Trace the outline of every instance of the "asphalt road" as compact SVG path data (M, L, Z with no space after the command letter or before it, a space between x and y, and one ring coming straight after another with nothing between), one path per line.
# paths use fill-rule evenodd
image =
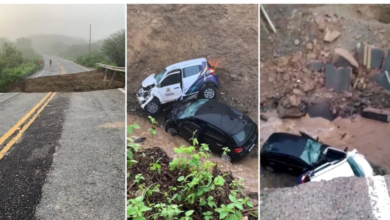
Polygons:
M296 187L282 188L262 191L261 195L260 216L261 220L315 220L319 219L324 220L385 220L390 218L390 197L389 193L390 181L390 176L375 176L377 177L367 179L354 177L348 178L340 178L329 181L325 181L300 185Z
M125 219L125 94L118 89L110 90L79 93L7 93L0 96L0 219ZM62 58L45 55L45 69L29 77L35 77L83 72L87 69ZM52 66L48 65L48 59L52 59Z

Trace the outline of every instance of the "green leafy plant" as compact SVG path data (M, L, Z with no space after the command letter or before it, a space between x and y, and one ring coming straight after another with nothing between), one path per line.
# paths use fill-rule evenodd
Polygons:
M152 124L152 127L147 130L150 132L150 133L152 137L153 139L153 137L156 133L156 129L155 127L157 123L155 119L151 116L148 116L148 117L150 120Z
M158 159L155 163L151 163L150 166L150 170L154 171L157 170L158 174L161 174L161 165L158 163L160 159Z
M133 184L138 184L138 190L134 195L139 195L139 191L143 192L141 196L136 197L137 201L133 201L127 203L137 207L131 209L132 217L134 219L138 218L141 213L143 217L149 219L159 219L161 218L169 220L177 219L184 220L192 220L195 210L187 210L183 207L191 207L202 206L205 211L201 213L197 213L197 218L201 214L205 220L215 219L217 215L220 219L241 220L243 216L243 212L247 214L253 205L243 193L243 188L242 179L235 180L227 179L228 174L213 175L213 171L216 165L207 159L210 157L210 150L207 144L200 143L195 136L196 132L194 132L191 146L182 146L173 149L177 156L172 159L168 166L170 172L179 174L176 180L176 184L164 189L164 191L160 191L160 185L151 186L144 188L144 179L142 174L138 174L134 177ZM160 163L161 158L155 159L151 156L150 170L155 171L157 176L162 174L162 167L163 163ZM222 203L211 195L218 195L228 188L229 192L227 201ZM156 202L156 199L149 200L156 192L156 195L165 198ZM149 132L153 135L152 131L156 123L153 117L149 117L153 126ZM136 152L138 152L138 146L132 148ZM225 148L224 153L230 152L228 148ZM138 127L133 124L132 129ZM144 215L147 211L148 216ZM128 206L128 214L130 207ZM164 169L164 172L168 171Z

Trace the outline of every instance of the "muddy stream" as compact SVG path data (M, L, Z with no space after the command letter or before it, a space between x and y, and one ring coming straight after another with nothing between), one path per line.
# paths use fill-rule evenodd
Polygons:
M190 144L179 136L172 136L166 132L162 127L157 126L156 128L157 134L152 138L147 129L151 127L151 123L146 119L138 116L132 115L128 115L127 122L129 125L135 122L142 128L138 130L134 129L131 136L142 137L147 139L142 143L140 148L159 147L163 149L167 153L169 157L175 158L174 147L180 147L182 144L187 146ZM221 158L215 154L211 154L210 160L217 164L218 167L223 171L231 172L235 178L242 178L244 185L244 190L249 193L250 192L258 192L258 179L259 175L258 168L258 157L252 156L253 152L257 154L257 149L254 149L251 154L242 160L236 163L232 164L228 162L221 160Z
M337 118L332 122L320 117L315 118L305 117L298 119L286 119L282 120L277 117L277 112L269 112L264 114L269 118L267 122L260 121L261 146L273 132L285 132L297 134L302 131L315 137L319 137L320 141L341 149L348 147L349 150L356 149L366 157L369 161L390 171L390 147L386 147L390 141L390 124L364 118L357 116L350 118ZM280 174L273 174L261 169L261 184L261 189L267 188L286 187L294 186L296 177Z

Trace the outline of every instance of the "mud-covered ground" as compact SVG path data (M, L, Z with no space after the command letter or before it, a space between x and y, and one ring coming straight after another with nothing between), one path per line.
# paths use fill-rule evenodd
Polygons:
M258 5L129 5L127 18L128 60L128 113L141 115L143 112L136 99L135 94L140 87L142 81L149 75L171 64L186 60L202 57L207 58L212 65L216 66L216 73L219 78L221 87L218 92L217 99L246 113L256 122L258 117Z
M375 5L263 5L277 30L277 34L268 33L264 26L260 27L261 40L260 45L260 103L262 112L272 112L279 111L279 117L301 117L306 115L308 106L317 103L329 102L329 112L337 119L332 122L325 121L314 118L289 119L276 122L271 120L270 125L264 122L260 123L263 129L279 130L293 133L303 129L315 134L319 132L326 136L322 141L341 148L347 146L351 149L356 148L372 162L389 170L390 163L386 157L390 152L384 145L388 141L387 136L390 126L384 123L362 118L358 116L364 107L373 107L381 109L390 109L390 93L368 79L379 70L369 70L360 68L351 75L352 83L348 91L338 93L328 89L324 88L325 78L323 72L311 72L307 65L309 61L316 60L326 63L333 59L335 48L342 48L352 53L358 43L366 43L386 51L390 45L389 7ZM261 171L261 188L285 187L295 185L295 177L271 174ZM325 42L324 39L327 32L339 32L339 36L330 42ZM263 142L268 136L261 130ZM337 135L329 135L336 131Z

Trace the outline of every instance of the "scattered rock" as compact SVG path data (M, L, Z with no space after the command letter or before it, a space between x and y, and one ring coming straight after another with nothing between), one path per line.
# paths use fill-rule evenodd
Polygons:
M305 93L299 89L293 89L293 93L299 96L305 96Z
M288 97L289 103L291 106L295 107L299 106L299 105L301 102L301 98L295 95L292 95Z
M288 66L289 60L290 58L287 56L283 57L278 57L280 58L276 59L276 62L277 66L282 67L286 66L287 64Z
M306 115L306 111L304 110L300 110L302 109L297 107L291 108L286 108L281 105L278 105L277 110L279 118L283 119L290 118L298 118L302 117Z
M286 69L281 67L277 67L276 70L277 73L283 73L287 70Z
M312 60L312 59L316 59L316 57L317 57L315 53L308 53L307 55L307 59Z
M290 80L290 75L288 74L284 74L283 76L283 80L288 81Z
M303 91L306 92L308 92L314 89L315 88L315 84L311 81L308 81L301 86Z
M386 110L377 109L369 107L364 109L361 115L366 118L372 119L384 122L390 122L390 111Z
M238 74L231 74L231 78L234 80L236 80L238 76L236 75Z
M323 64L321 61L315 60L316 61L312 61L308 63L307 67L308 67L310 71L315 72L322 72Z
M325 35L323 39L324 41L330 43L336 40L336 37L337 39L340 35L340 32L339 32L335 30L332 31L332 30L327 29Z
M357 69L359 68L359 64L358 63L352 54L348 51L342 48L336 48L334 51L334 53L346 59L353 67Z
M264 121L268 121L268 117L264 116L265 115L260 115L260 119Z
M313 48L313 44L309 42L309 43L306 44L306 49L308 50L312 50Z
M317 25L318 29L322 31L326 29L326 22L323 18L319 16L319 17L316 18L315 21Z
M300 44L300 41L297 39L294 40L294 45L297 46Z
M134 143L141 143L145 141L147 139L145 137L141 137L136 139L135 138Z

